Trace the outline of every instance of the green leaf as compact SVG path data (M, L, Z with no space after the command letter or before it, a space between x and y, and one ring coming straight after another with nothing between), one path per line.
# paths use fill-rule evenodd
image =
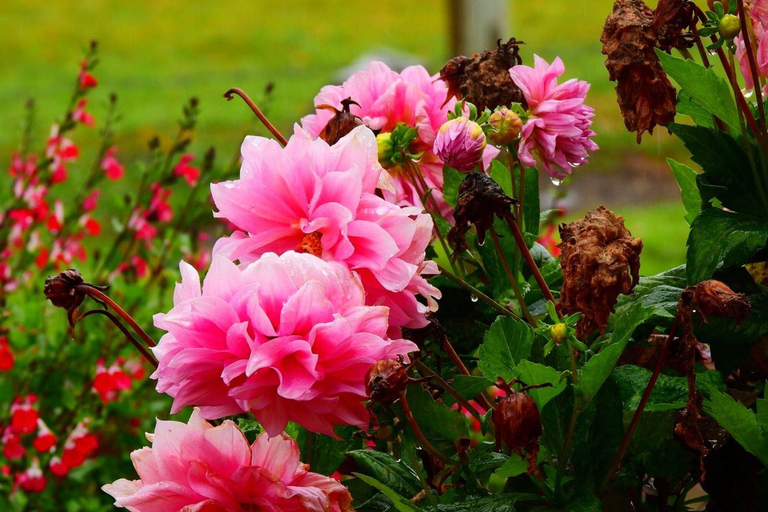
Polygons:
M764 432L764 433L768 433L768 398L764 397L756 400L756 405L757 411L756 418L759 425Z
M689 283L694 284L710 278L721 262L725 267L744 264L749 261L756 251L768 246L768 222L746 214L730 213L714 208L708 208L701 211L692 224L687 244L687 271Z
M367 484L375 488L392 501L396 509L400 512L419 512L423 510L384 484L373 478L359 473L353 473L354 476L360 479Z
M681 192L682 201L686 212L685 220L690 225L700 210L702 201L697 186L696 178L697 174L693 169L668 157L667 162L672 170Z
M443 191L444 198L448 204L449 204L455 209L458 198L460 184L466 176L459 171L448 166L444 166L443 171L444 184Z
M768 466L768 434L761 429L758 423L757 417L754 413L725 393L713 392L710 402L705 402L705 411L717 421L722 427L728 431L743 448L757 457L763 465Z
M467 496L465 500L461 502L445 504L438 504L437 510L440 512L515 512L516 509L514 503L523 495L519 494L506 493L480 497L478 496Z
M418 493L421 489L417 476L406 466L402 463L395 460L392 455L372 450L353 450L348 454L355 462L362 473L374 477L379 481L393 490L398 494L404 496L411 497Z
M508 381L514 378L514 368L521 361L529 357L533 343L533 332L529 326L523 322L510 317L498 317L485 334L483 343L479 349L479 356L478 367L486 378L494 383L499 376Z
M494 384L484 377L478 376L473 376L457 375L452 382L452 387L463 397L467 399L474 399L486 389ZM453 398L447 393L442 399L447 402Z
M567 385L566 379L560 380L561 372L551 367L525 360L519 363L515 369L516 376L527 385L534 385L547 383L551 383L553 387L545 387L537 389L532 389L527 391L537 404L540 410L551 400L564 391Z
M645 410L651 412L659 412L684 408L688 397L687 377L676 377L660 374L647 403ZM611 373L611 377L618 387L623 405L624 411L631 412L636 410L649 382L652 372L647 369L633 365L624 365L617 368Z
M657 49L656 51L664 71L679 84L680 88L697 104L705 110L720 119L732 129L734 133L738 133L740 129L738 115L730 87L725 79L718 75L713 68L706 68L691 60L685 60L677 58Z
M698 104L684 91L679 91L678 97L677 110L677 114L686 115L691 118L691 119L695 125L711 128L715 128L716 126L713 116L705 109ZM699 31L699 35L703 35L701 31Z
M469 438L465 417L461 412L449 408L445 405L437 402L419 385L410 385L407 390L406 395L411 409L417 422L425 435L430 440L450 441L454 443L461 439Z
M726 133L704 127L672 124L667 128L683 141L686 148L690 151L692 160L702 167L703 172L696 177L702 199L709 202L715 197L726 207L734 211L765 214L765 206L761 200L758 187L763 185L756 183L751 167L750 162L744 150L744 146Z
M507 196L514 197L510 172L504 164L498 160L493 160L491 164L490 175L493 180L500 185Z
M336 428L336 432L342 439L338 440L326 435L310 433L302 428L297 439L302 449L303 460L312 460L313 471L325 475L330 475L337 470L343 461L348 451L356 445L360 447L360 440L353 437L355 428L350 426L340 426ZM309 445L312 454L307 453L307 442L308 436L312 436Z

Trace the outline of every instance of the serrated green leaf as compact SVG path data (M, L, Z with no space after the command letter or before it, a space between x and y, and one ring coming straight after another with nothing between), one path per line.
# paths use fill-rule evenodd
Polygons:
M677 110L677 114L686 115L690 117L695 125L711 128L715 128L715 124L714 117L697 103L684 91L679 91L678 98L678 102L676 106ZM699 34L703 35L700 30Z
M423 510L384 484L373 478L363 474L357 473L353 473L354 476L360 479L367 484L375 488L391 500L396 509L400 512L419 512Z
M680 409L685 407L688 395L687 377L676 377L660 374L644 410L651 412L659 412ZM630 412L636 410L649 382L652 372L647 369L633 365L623 365L613 370L611 377L617 386L622 400L624 411Z
M702 167L703 172L696 177L701 197L705 202L716 198L726 207L733 211L766 215L765 206L762 202L759 191L760 183L756 183L748 157L745 152L743 144L738 142L726 133L705 127L681 125L673 123L668 126L669 130L684 142L685 148L690 151L692 160ZM759 173L759 162L757 164Z
M492 179L502 187L502 189L507 196L514 197L511 181L511 175L509 170L503 163L498 160L493 160L491 164L490 175Z
M444 186L443 189L443 196L446 201L451 207L455 208L458 198L460 184L466 176L459 171L448 166L444 166L443 171Z
M701 209L702 200L696 183L697 174L693 169L668 157L667 162L673 172L678 185L681 191L681 196L684 207L686 211L685 220L690 225L693 221Z
M362 473L375 478L379 481L393 490L398 494L404 496L411 497L418 493L421 488L417 476L406 466L402 463L395 460L393 456L389 454L371 450L352 450L348 454L358 466Z
M721 263L726 267L745 264L757 250L764 248L768 245L768 221L745 214L730 213L714 208L708 208L701 211L692 223L687 245L687 273L689 283L694 284L710 278Z
M740 129L738 115L730 87L727 81L716 73L713 68L707 68L691 60L685 60L677 58L657 49L657 55L665 72L678 83L681 89L696 103L708 112L720 119L732 129L734 133L738 133Z
M348 426L340 426L335 429L337 435L342 438L338 440L326 435L318 434L309 434L305 429L301 429L297 440L302 448L303 460L312 460L313 471L325 475L330 475L337 470L343 461L348 451L356 446L360 447L360 440L352 437L356 427ZM311 441L307 444L308 435L311 435Z
M527 385L533 385L551 383L553 387L544 387L527 391L537 404L540 410L551 400L564 391L567 385L567 380L560 380L561 372L551 367L536 363L526 360L522 360L514 369L516 376Z
M437 402L419 385L410 385L407 390L406 395L415 418L428 440L448 441L455 444L459 439L465 439L469 437L465 417L461 412L449 408L445 405Z
M486 378L494 383L499 376L508 381L514 378L514 368L521 361L529 357L533 343L533 332L529 326L523 322L510 317L498 317L485 334L483 343L479 349L479 356L478 367Z
M437 509L440 512L515 512L515 502L524 497L529 497L532 495L524 495L520 493L504 493L487 496L465 496L462 501L451 503L439 503Z
M493 385L494 384L484 377L478 376L473 376L457 375L451 383L453 388L463 397L467 399L473 399L483 392L484 390ZM452 397L447 393L443 398L446 403L453 403Z
M728 431L743 448L757 457L763 465L768 466L768 434L760 428L756 415L742 404L725 393L713 392L709 402L705 402L705 411L717 421L722 427Z

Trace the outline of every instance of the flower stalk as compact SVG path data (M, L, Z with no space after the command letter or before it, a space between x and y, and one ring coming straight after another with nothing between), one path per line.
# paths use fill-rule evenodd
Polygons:
M224 93L223 97L230 101L233 99L233 95L237 95L241 97L262 123L275 137L284 147L287 143L287 140L268 119L253 101L245 92L238 88L231 88Z

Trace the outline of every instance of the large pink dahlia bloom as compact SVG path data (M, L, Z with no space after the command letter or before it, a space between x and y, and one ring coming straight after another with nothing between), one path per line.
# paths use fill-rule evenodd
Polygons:
M291 250L311 253L328 261L341 262L359 274L365 288L367 304L389 306L393 336L401 326L416 328L426 326L425 312L436 309L440 291L427 282L424 276L438 274L436 263L425 260L425 250L430 240L433 226L431 217L417 208L394 205L375 194L382 169L377 160L377 145L373 132L361 125L332 146L320 139L315 140L298 128L284 149L275 141L260 137L246 137L242 147L243 162L240 179L212 185L211 190L220 217L226 218L241 231L217 242L213 252L247 264L267 252L282 253ZM427 303L416 300L419 294Z
M556 79L564 73L564 64L558 56L551 65L538 56L534 54L534 68L520 64L510 69L511 78L522 91L529 108L528 118L522 129L518 156L522 164L527 167L536 167L535 153L539 158L546 172L553 178L562 179L571 174L572 168L588 162L588 151L594 151L599 148L591 139L595 134L590 128L594 114L593 108L583 104L590 86L587 82L574 79L558 84Z
M341 101L350 97L360 105L351 105L351 113L361 118L364 124L377 133L391 132L400 122L418 130L418 140L413 153L424 152L418 166L428 187L433 190L432 194L442 215L448 217L452 210L443 198L442 162L432 151L437 131L447 120L447 113L453 110L456 100L452 98L446 103L447 87L438 75L430 76L423 66L410 66L398 74L382 62L372 61L364 70L353 74L340 86L331 85L323 87L314 100L315 105L329 105L341 109ZM416 187L403 169L395 167L387 171L391 174L394 191L383 191L384 198L398 205L423 207L421 186ZM302 127L316 138L334 114L328 110L317 109L316 113L302 118ZM489 146L484 162L486 166L499 151Z
M257 510L267 512L338 512L351 511L351 497L346 487L333 479L308 471L309 466L300 462L298 444L285 434L270 438L263 432L251 446L241 431L229 420L214 428L203 419L196 408L187 424L179 422L158 420L154 434L146 434L153 446L134 451L130 456L140 480L121 479L101 488L115 499L115 505L136 512L232 512Z
M154 350L160 364L152 377L158 380L157 390L174 397L172 414L188 405L200 406L202 416L209 419L250 411L271 436L278 435L291 420L313 431L333 435L334 425L345 424L367 427L368 415L363 403L366 398L364 375L377 360L396 357L417 349L411 341L387 339L387 307L365 306L362 285L342 264L324 261L314 256L290 251L280 256L273 253L264 254L255 262L241 269L226 258L216 255L201 287L197 271L185 262L181 264L182 281L174 292L174 306L168 313L155 315L155 325L167 331Z

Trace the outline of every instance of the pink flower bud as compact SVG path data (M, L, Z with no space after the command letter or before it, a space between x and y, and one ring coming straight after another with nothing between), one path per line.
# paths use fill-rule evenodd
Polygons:
M460 171L469 172L481 163L482 157L486 144L486 138L481 127L476 123L464 117L458 117L443 124L440 128L436 137L433 149L434 153L442 160L444 164Z

